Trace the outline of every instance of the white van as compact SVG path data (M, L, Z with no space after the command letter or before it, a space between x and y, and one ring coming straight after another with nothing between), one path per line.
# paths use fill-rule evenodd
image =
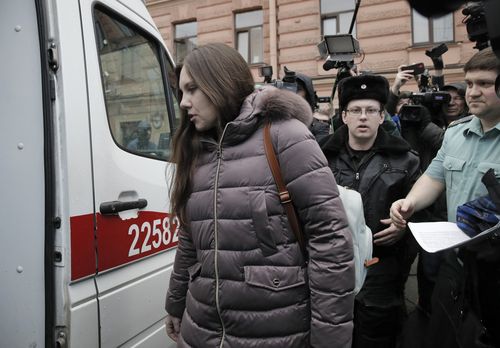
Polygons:
M0 41L2 48L0 71L0 131L0 195L2 202L0 206L0 348L23 347L173 347L174 343L166 337L164 325L164 301L175 253L178 221L167 213L170 209L166 179L173 167L169 162L171 139L178 115L174 64L142 0L17 0L2 2L0 6Z

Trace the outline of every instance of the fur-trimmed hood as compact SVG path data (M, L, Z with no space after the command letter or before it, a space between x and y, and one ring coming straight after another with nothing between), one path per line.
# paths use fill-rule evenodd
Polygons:
M311 109L307 101L298 95L289 91L281 90L271 86L265 86L258 89L246 98L243 103L241 108L240 113L236 119L228 124L228 127L224 136L224 143L229 144L239 143L247 138L256 131L266 117L276 120L297 119L309 127L312 122L313 118Z

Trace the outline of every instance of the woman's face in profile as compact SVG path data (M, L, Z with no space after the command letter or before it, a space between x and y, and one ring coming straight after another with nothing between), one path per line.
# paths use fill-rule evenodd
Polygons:
M180 107L186 110L189 118L189 121L193 123L197 131L202 132L210 130L216 126L217 122L217 110L215 106L203 92L199 88L193 80L185 68L182 68L179 79L179 85L183 95L180 103Z

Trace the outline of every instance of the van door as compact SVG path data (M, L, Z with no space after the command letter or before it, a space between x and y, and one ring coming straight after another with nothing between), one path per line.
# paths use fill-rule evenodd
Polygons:
M0 139L0 165L1 171L0 190L2 202L0 208L0 283L0 347L43 347L45 340L45 325L46 313L50 313L50 309L45 306L46 279L44 275L45 250L45 237L53 233L52 229L46 231L45 208L51 210L46 200L45 182L50 176L45 177L44 158L44 114L42 84L42 67L37 12L35 1L8 1L2 2L0 14L0 43L3 48L2 61L0 65L0 103L2 110L0 117L0 128L2 132Z
M172 63L150 18L141 17L131 6L123 6L121 2L80 0L81 9L89 98L93 174L94 206L97 271L96 278L100 331L101 347L133 346L165 347L168 341L164 328L164 299L174 259L178 224L177 219L167 214L170 208L167 184L173 165L168 162L176 112L173 103L173 85L176 81ZM89 260L89 268L80 262L80 267L72 270L72 279L85 276L94 260Z

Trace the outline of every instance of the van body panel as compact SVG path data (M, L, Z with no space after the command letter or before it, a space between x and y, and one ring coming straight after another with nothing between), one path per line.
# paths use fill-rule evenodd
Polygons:
M94 289L95 292L95 286L90 282L81 282L71 285L69 298L73 302L73 306L70 309L70 316L71 320L70 325L69 335L71 346L72 348L99 347L99 332L98 325L89 325L89 323L98 323L99 321L97 314L98 312L98 305L95 296L84 298L78 298L78 293L87 294L91 294ZM93 289L82 289L81 287L89 287L90 285Z
M137 338L140 346L147 347L155 346L150 340L157 339L160 332L167 344L166 332L161 330L155 335L148 335L147 329L163 325L165 292L172 267L177 241L177 219L166 214L170 209L167 186L167 168L173 165L158 159L139 155L130 151L120 137L125 124L142 112L153 113L154 107L144 100L154 99L152 90L159 81L147 82L152 75L161 79L161 65L157 55L166 51L151 23L146 21L128 6L112 1L95 2L87 0L80 0L80 7L86 66L92 152L93 183L97 265L95 277L99 309L101 346L106 347L117 347ZM102 213L100 207L108 202L120 202L137 201L142 199L148 203L144 208L127 210L111 215ZM135 42L129 46L107 50L106 46L112 41L118 47L120 40L128 40L129 36ZM122 36L106 26L114 24L124 32ZM118 82L128 75L129 82L124 86ZM97 25L101 25L102 33L96 35ZM96 48L101 48L100 53L96 54ZM152 60L144 62L149 55ZM119 110L115 113L116 103ZM166 112L166 104L162 109Z
M145 323L149 323L151 327L157 327L157 323L163 324L164 313L157 308L164 308L165 293L170 275L173 258L172 253L167 252L133 264L124 268L105 273L99 277L99 295L101 311L101 320L102 326L101 330L102 344L106 347L114 347L130 342L140 331L142 338L146 333L141 332L145 327ZM163 269L155 270L158 262L155 258L159 258L165 263ZM143 346L155 346L143 340ZM166 344L165 332L163 328L163 345ZM151 274L145 273L143 269L154 270ZM136 279L130 283L130 278ZM129 277L129 273L134 274ZM118 316L121 320L117 321Z
M0 347L40 347L57 345L61 347L175 347L174 343L166 337L164 323L164 301L177 245L178 219L168 214L170 207L167 184L174 167L168 160L178 103L173 97L173 62L143 2L139 0L68 1L64 0L20 0L2 4L0 42L10 51L0 69L4 83L0 96L4 110L0 124L5 133L1 139L0 154L3 177L0 190L5 196L0 215L2 223L0 262L0 310L2 322L0 329ZM135 150L128 145L138 134L130 133L144 121L151 122L151 138L156 150L150 152ZM110 213L100 208L102 204L139 202L146 202L145 206ZM48 191L54 196L55 210L48 220L45 204ZM45 37L40 41L36 4L42 8ZM48 188L45 172L47 164L51 165L50 172L53 183ZM50 67L40 63L45 54L50 58ZM45 75L50 77L50 89L42 82ZM51 141L50 153L44 152L44 143ZM50 104L50 115L43 112L46 104ZM53 283L49 288L43 285L48 280Z
M44 240L44 210L45 206L43 134L43 115L41 69L36 9L33 1L8 1L2 3L0 14L0 41L4 47L0 69L0 103L2 107L0 126L2 133L0 151L1 171L0 190L3 202L0 211L0 273L1 277L0 294L0 312L2 316L0 328L0 347L20 347L43 346L45 331Z

